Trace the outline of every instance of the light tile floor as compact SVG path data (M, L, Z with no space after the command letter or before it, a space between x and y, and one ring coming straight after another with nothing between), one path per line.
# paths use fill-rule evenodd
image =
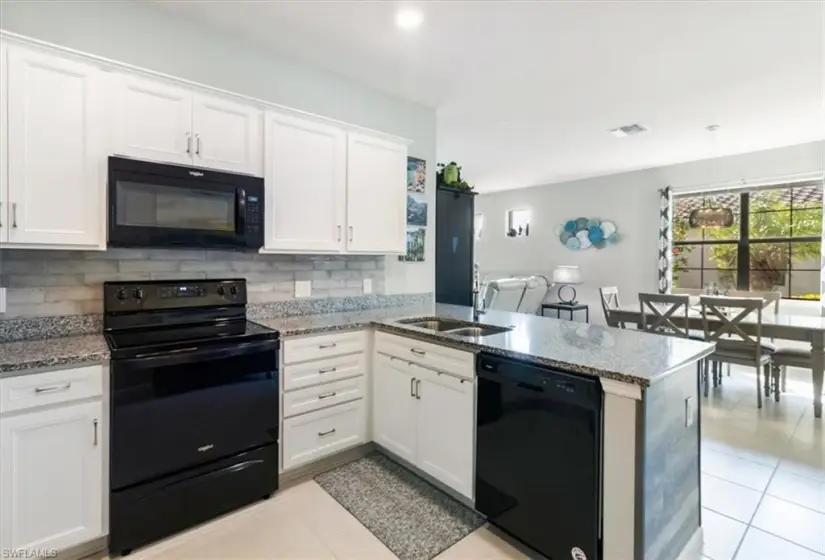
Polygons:
M703 401L702 419L703 435L703 511L704 545L701 560L825 560L825 420L815 420L810 402L810 373L793 371L781 403L766 402L763 409L756 409L755 375L746 369L735 368L731 377L725 377L722 388L712 389L710 397ZM267 559L328 559L379 560L396 558L385 546L312 480L282 490L272 498L133 553L129 558L150 560ZM528 557L484 526L439 555L436 560L489 560L523 559Z

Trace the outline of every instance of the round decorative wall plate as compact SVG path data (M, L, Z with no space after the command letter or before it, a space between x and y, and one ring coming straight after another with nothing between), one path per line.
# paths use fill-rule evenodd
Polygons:
M581 217L576 219L569 220L562 225L558 226L556 232L561 243L569 249L575 251L592 248L603 249L606 245L617 243L619 239L617 227L612 221L602 221L598 219Z

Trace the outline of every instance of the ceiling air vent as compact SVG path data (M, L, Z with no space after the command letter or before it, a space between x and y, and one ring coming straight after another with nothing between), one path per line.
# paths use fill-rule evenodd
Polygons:
M637 124L632 124L613 129L610 131L614 136L619 137L624 137L633 135L648 131L649 129L643 125Z

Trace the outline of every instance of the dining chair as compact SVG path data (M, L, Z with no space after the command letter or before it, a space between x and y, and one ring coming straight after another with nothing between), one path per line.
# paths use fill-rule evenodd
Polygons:
M782 294L779 290L773 291L757 291L735 290L731 290L726 293L727 297L748 298L761 298L763 301L763 310L765 310L772 306L774 316L778 315L779 309L779 304L782 298ZM730 363L727 366L727 376L731 375ZM771 342L775 342L775 338L771 338Z
M646 332L686 338L691 336L688 326L688 317L690 306L690 297L686 295L647 293L639 293L640 315L639 329ZM674 319L680 320L674 323Z
M771 358L773 348L762 343L762 322L763 300L759 298L739 298L708 296L701 296L700 302L705 340L716 344L716 350L707 358L714 362L741 365L755 367L757 383L757 407L762 408L762 396L763 386L760 378L763 371L765 376L764 391L768 394L772 377ZM756 315L755 335L748 334L741 328L742 322L752 314ZM704 395L708 396L708 366L704 371Z
M611 327L625 328L625 323L618 323L611 319L611 315L610 311L614 309L618 309L620 306L618 289L616 286L600 287L599 290L601 303L605 319L607 325Z

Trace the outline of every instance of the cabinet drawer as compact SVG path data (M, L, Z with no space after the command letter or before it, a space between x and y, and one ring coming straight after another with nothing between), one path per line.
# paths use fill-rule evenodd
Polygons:
M380 353L417 363L438 370L469 378L474 378L474 354L439 345L377 331L375 339L375 350Z
M365 441L365 412L363 399L302 415L284 420L283 467L286 470L321 458Z
M362 330L341 333L337 333L284 340L284 363L288 364L297 362L320 359L350 353L361 352L365 350L366 333Z
M365 394L365 376L361 376L353 378L290 392L284 393L283 412L285 418L325 408L354 400L363 398Z
M283 385L284 391L288 391L359 376L365 374L365 354L361 353L308 362L286 365L283 369Z
M102 395L103 366L95 365L12 377L0 380L0 414L40 406L72 401Z

